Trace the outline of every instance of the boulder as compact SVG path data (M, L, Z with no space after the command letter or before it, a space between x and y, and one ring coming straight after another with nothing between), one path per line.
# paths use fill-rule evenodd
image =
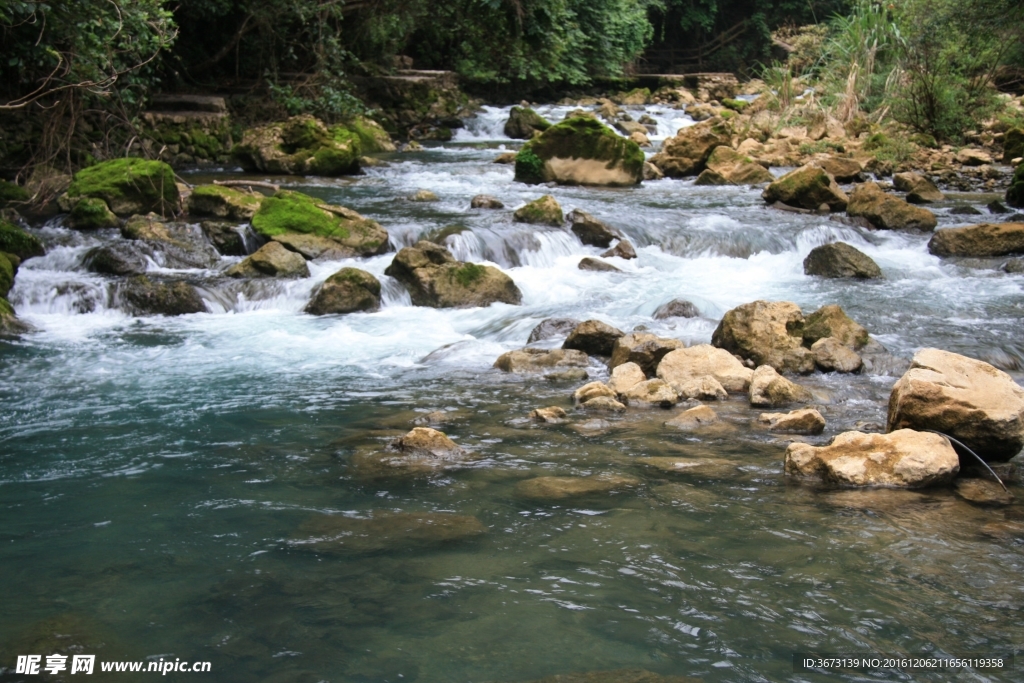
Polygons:
M17 319L13 308L7 299L0 297L0 338L13 337L24 333L30 330L29 326Z
M314 315L341 314L359 311L377 311L380 307L381 284L372 274L355 268L346 267L329 276L326 281L315 290L305 311Z
M18 227L0 216L0 251L15 255L23 261L36 256L41 256L45 254L45 249L42 242L34 235Z
M601 494L608 494L639 486L642 482L637 478L620 475L601 474L587 477L564 477L548 476L529 479L519 482L515 488L516 494L522 497L538 500L554 501L577 497Z
M90 230L116 227L120 225L119 219L108 207L105 201L98 197L85 197L76 202L64 222L67 227L78 230Z
M235 223L223 221L204 221L199 224L202 232L219 253L226 256L244 256L248 254L246 241L241 232L248 229Z
M726 177L716 171L709 169L704 169L694 181L694 186L723 186L731 184Z
M121 228L121 233L124 238L143 243L140 251L151 257L160 266L170 268L212 268L219 262L220 256L206 239L202 231L192 224L177 222L165 222L156 214L152 213L145 216L134 216L128 219Z
M545 195L540 198L528 203L514 212L514 222L548 225L559 228L564 222L563 212L557 201L550 195Z
M605 396L598 396L582 403L580 406L583 410L594 412L613 412L620 413L626 411L626 406L613 398Z
M630 242L626 240L620 240L615 247L606 251L601 254L601 258L607 258L616 257L628 260L638 258L635 250Z
M737 463L723 458L703 458L654 456L636 458L636 462L645 465L655 468L665 473L678 474L707 478L729 478L737 475Z
M585 117L574 117L551 127L529 142L517 153L515 165L515 180L532 184L548 182L570 185L628 186L640 184L643 176L644 153L636 143L620 136L597 120Z
M527 343L531 344L538 341L561 337L566 337L579 325L581 321L571 318L550 318L544 320L535 327L534 327L529 336Z
M1010 209L1006 207L1003 203L997 200L993 200L986 205L986 209L992 214L1002 215L1011 213Z
M664 174L655 165L645 160L643 167L643 180L647 181L664 179Z
M578 368L586 368L589 364L589 357L581 351L560 349L548 350L532 348L524 348L519 350L510 351L503 354L496 360L493 367L497 368L505 372L518 373L533 373L542 372L553 369Z
M673 385L678 391L681 400L726 400L728 396L727 392L721 383L713 377L709 376L703 376L688 380L680 384Z
M824 170L816 166L806 165L788 173L771 183L762 194L762 198L769 204L780 202L789 206L815 211L823 205L827 205L831 211L840 211L847 208L848 197L839 187L835 180Z
M954 215L958 216L965 215L975 216L984 214L981 211L974 207L966 204L957 204L949 211L950 215Z
M144 275L136 275L126 280L118 287L116 296L127 310L134 315L159 315L174 316L207 311L207 307L195 288L184 282L156 282Z
M764 413L758 416L758 422L767 427L770 432L809 435L817 435L822 433L827 423L818 410L807 408L784 413Z
M672 419L665 423L666 426L686 431L692 431L704 427L719 423L720 419L717 413L711 408L704 405L700 405L681 412Z
M627 390L623 395L626 404L631 407L650 408L654 407L661 408L670 408L680 401L678 394L668 383L660 379L650 379L636 384Z
M433 243L420 241L413 247L402 248L384 273L396 278L409 290L414 305L441 308L460 308L486 306L496 302L518 305L522 298L521 292L510 277L495 267L456 261L449 251Z
M994 481L976 478L958 478L954 483L954 491L957 496L975 505L984 506L1002 507L1013 503L1014 497Z
M136 243L127 241L117 241L91 249L85 254L84 263L87 270L96 273L121 276L139 274L143 273L147 270L148 264L144 250Z
M1005 197L1007 205L1014 207L1024 207L1024 163L1020 163L1017 167L1012 177L1010 187L1007 189Z
M476 456L456 444L442 432L428 427L416 427L405 435L391 442L383 452L358 453L353 457L352 464L361 473L367 475L390 475L397 472L414 473L428 473L446 468L459 466Z
M805 318L803 329L803 342L810 347L819 340L829 337L834 338L844 345L855 350L862 348L869 342L869 335L867 330L850 318L839 305L825 305Z
M359 160L363 152L361 139L356 133L341 125L329 127L312 116L303 115L290 118L286 121L253 128L244 132L241 142L231 152L247 172L293 175L337 176L353 174L359 172Z
M1024 157L1024 128L1011 128L1004 133L1003 141L1004 151L1002 159L1003 162L1009 164L1015 159Z
M615 341L609 364L610 369L628 362L636 363L648 377L654 377L661 362L666 355L673 351L684 348L685 344L677 339L665 338L649 333L636 332L620 337Z
M121 158L99 163L76 172L66 192L69 205L82 198L101 198L115 215L124 216L154 212L167 216L177 213L181 207L181 200L173 170L166 163L135 158Z
M672 177L698 176L705 168L708 159L716 148L731 145L731 135L723 125L716 121L707 121L696 125L680 129L674 137L665 141L660 151L650 160L665 176Z
M318 514L304 521L288 541L290 547L319 553L342 554L374 553L428 547L437 547L476 537L487 532L487 528L475 517L448 513L427 512L409 513L376 510L368 516L352 517L340 514Z
M225 219L242 222L250 221L260 207L264 195L254 192L247 192L232 188L219 185L202 185L194 187L187 201L189 215Z
M780 372L787 371L807 374L815 369L812 353L803 346L804 317L799 307L791 302L771 302L761 300L742 305L727 312L712 335L712 345L752 361L756 365L769 365Z
M873 260L862 252L845 243L835 242L815 247L808 255L803 262L804 274L829 278L842 278L875 279L883 277L881 270Z
M856 373L860 371L863 366L863 360L857 353L834 337L826 337L818 340L812 344L811 351L814 357L815 365L823 372Z
M762 365L753 372L749 389L749 401L752 406L763 407L776 407L784 404L806 402L813 400L811 393L803 387L794 383L778 374L772 366Z
M595 398L604 397L614 399L618 396L615 391L607 385L599 381L593 381L577 389L572 396L575 405L581 405Z
M478 209L500 209L504 208L504 204L496 198L490 195L475 195L471 200L471 208Z
M960 441L987 461L1000 462L1008 460L1018 454L1024 444L1024 392L1009 375L985 362L937 349L923 349L915 354L910 368L893 387L889 402L887 427L890 431L904 428L939 431Z
M253 229L262 236L289 246L288 242L295 239L309 243L316 243L319 251L334 250L338 254L350 257L378 255L389 251L389 235L376 221L366 218L346 207L328 204L303 193L282 190L264 199L251 221Z
M445 434L435 429L424 427L416 427L403 436L393 441L388 445L387 450L408 457L427 458L439 461L449 461L460 460L466 455L466 451L455 443Z
M694 304L686 300L679 299L675 299L658 307L652 316L656 319L665 319L674 317L689 318L701 317L701 314Z
M942 257L956 256L961 257L994 257L1024 252L1024 223L986 223L956 228L948 228L936 231L928 243L928 249L931 254Z
M551 406L551 407L536 409L530 412L528 418L536 422L552 424L559 424L565 422L567 415L566 411L562 408L557 406Z
M26 204L30 201L31 195L26 189L14 183L0 179L0 209L8 207L9 205Z
M532 109L527 107L513 106L510 111L509 117L504 126L504 133L508 138L528 140L532 138L535 133L542 132L550 128L552 124L538 114Z
M965 166L979 166L992 164L993 160L990 154L983 150L972 148L966 148L958 151L955 158L957 162Z
M926 209L912 205L905 201L884 192L877 183L867 182L856 186L850 196L846 210L850 217L860 217L867 220L877 229L913 229L929 231L936 227L937 220L934 214Z
M16 260L18 258L0 251L0 299L6 300L7 295L13 286L17 264L11 261L12 258Z
M713 149L705 163L707 171L719 174L728 184L739 185L756 185L773 182L774 177L768 170L748 157L738 152L728 145L721 145Z
M635 386L647 380L647 378L640 366L635 363L629 362L619 365L612 369L611 376L608 385L617 395L622 395Z
M617 341L625 335L621 330L597 320L589 320L577 325L572 331L562 345L562 349L575 349L591 355L606 356L611 356Z
M579 270L595 272L622 272L620 269L613 265L592 257L585 257L579 262L578 267Z
M939 435L901 429L888 434L870 434L853 431L838 435L829 446L816 447L801 443L793 443L788 447L785 457L785 473L791 476L816 476L833 483L848 486L876 486L912 488L949 484L960 468L957 454L945 439Z
M309 277L310 273L305 260L300 254L290 251L277 242L269 242L254 253L225 271L226 276L237 278L261 278L266 277L299 278Z
M576 208L568 215L572 231L580 240L584 244L604 248L608 248L613 240L621 237L619 233L591 215Z
M850 158L835 156L828 156L814 161L813 163L823 169L839 183L847 183L857 181L863 179L863 165L857 160Z
M438 196L434 192L424 189L420 189L408 197L409 201L420 203L426 203L435 202L439 200Z
M906 201L915 204L921 204L945 201L945 195L939 191L935 184L928 178L916 172L906 172L893 174L893 185L896 190L907 193Z
M707 377L714 378L726 391L737 392L747 392L754 371L745 366L730 352L705 344L677 349L666 354L657 367L657 376L670 384L682 394L689 382Z

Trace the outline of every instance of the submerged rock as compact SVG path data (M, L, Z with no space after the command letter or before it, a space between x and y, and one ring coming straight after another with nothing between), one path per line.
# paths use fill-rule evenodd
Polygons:
M531 331L527 341L528 344L549 339L561 337L566 337L582 322L573 318L550 318L542 321Z
M181 207L181 199L173 171L166 163L135 158L121 158L99 163L76 172L65 196L71 203L82 198L97 198L103 200L115 215L124 216L154 212L167 216L177 213Z
M358 518L341 515L315 515L302 523L288 543L292 547L330 553L364 553L406 549L411 547L434 546L452 543L476 537L487 532L486 528L476 517L444 513L427 512L423 513L400 513L376 510L371 512L369 517Z
M1024 223L986 223L957 228L947 228L935 232L928 244L928 249L931 254L942 257L956 256L961 257L990 257L1024 253Z
M761 300L742 305L727 312L713 334L712 345L753 361L757 365L768 365L781 372L789 371L807 374L814 370L813 354L804 347L804 317L799 307L791 302L770 302Z
M546 408L536 409L530 412L529 418L537 422L556 424L562 423L567 419L567 413L563 408L556 406L552 406Z
M758 418L758 422L767 427L770 432L809 435L821 435L827 423L820 412L814 409L808 408L784 413L762 413Z
M681 412L672 419L665 423L666 426L686 431L692 431L704 427L719 423L720 419L717 413L711 408L704 405L700 405Z
M882 277L881 269L871 258L855 248L845 243L837 242L819 246L813 249L804 260L803 265L805 274L831 278L845 278L874 279Z
M934 214L926 209L910 204L906 201L885 193L877 183L867 182L857 186L851 194L847 208L847 214L852 217L861 217L867 220L877 229L914 229L928 231L934 230L937 224L937 220Z
M420 203L426 203L435 202L439 200L438 196L434 192L424 189L419 189L412 195L408 197L409 201Z
M598 320L588 320L577 325L571 332L563 344L562 349L575 349L591 355L606 356L611 356L617 341L626 334L622 331Z
M528 203L514 212L513 221L530 224L541 224L559 227L563 225L564 219L562 208L552 195L546 195Z
M300 254L290 251L277 242L269 242L254 253L228 269L224 272L228 277L243 278L260 278L267 277L300 278L310 277L310 273L305 260Z
M727 391L738 392L747 392L754 371L745 366L730 352L705 344L692 347L678 349L667 353L658 365L657 376L670 384L682 394L687 395L690 381L711 377Z
M848 197L839 187L835 180L824 170L816 166L807 165L790 172L771 183L761 195L767 204L778 202L791 206L814 211L826 204L831 211L841 211L847 208Z
M341 314L359 311L377 311L380 307L381 284L372 274L355 268L348 267L340 270L333 274L319 287L314 292L304 311L316 315Z
M586 368L589 364L589 358L584 352L576 350L523 348L519 350L510 351L503 354L494 362L494 367L506 372L519 373L534 373L559 368Z
M752 376L749 391L749 401L752 406L765 407L775 407L790 403L807 402L814 398L806 388L794 383L778 374L775 369L767 365L762 365L755 370Z
M352 462L357 472L364 475L389 475L399 473L415 474L432 472L449 467L457 467L474 458L474 454L460 447L440 431L427 427L416 427L405 435L391 442L383 452L362 452L353 457Z
M656 319L665 319L673 317L690 318L700 317L701 313L693 303L689 301L681 299L675 299L658 307L652 316Z
M1017 455L1024 444L1024 389L1018 386L1009 375L985 362L937 349L923 349L915 354L910 368L893 387L888 406L887 429L891 431L905 428L940 431L962 442L987 461L1003 462Z
M550 128L552 124L537 113L532 109L527 107L513 106L511 109L503 130L506 136L515 139L530 140L536 133L545 131Z
M684 348L685 344L681 340L661 337L648 333L636 332L616 338L608 367L613 368L628 362L636 363L649 378L656 375L658 366L666 355L673 351Z
M346 257L384 254L389 248L389 235L376 221L366 218L346 207L328 204L303 193L285 190L280 190L271 197L265 198L251 220L253 229L265 238L282 242L287 247L290 239L297 237L318 238L320 251L333 248Z
M954 483L954 490L957 496L973 504L983 506L996 506L1000 507L1010 505L1014 500L1014 496L1004 489L997 483L991 480L974 478L959 478Z
M596 258L589 257L585 257L578 263L578 269L583 271L600 272L622 272L620 269L613 265Z
M532 183L553 182L571 185L626 186L639 184L643 177L644 153L635 142L621 137L598 121L587 117L575 117L554 125L526 144L516 155L515 178L518 182Z
M495 210L504 208L504 204L496 198L490 195L475 195L471 200L471 208L480 209L493 209Z
M241 222L251 220L260 207L263 200L263 195L255 192L247 192L229 187L211 184L196 186L188 198L188 212L194 216L227 219Z
M602 494L609 494L639 486L642 482L636 478L622 475L603 474L585 477L570 477L548 476L529 479L519 482L514 489L518 496L539 500L555 501L570 498Z
M489 305L496 302L518 305L522 298L521 292L509 276L492 266L456 261L448 250L430 242L420 241L413 247L402 248L384 273L396 278L409 290L414 305L441 308L463 308Z
M174 316L207 311L207 307L195 288L184 282L161 282L152 280L144 275L137 275L128 279L118 287L117 296L124 304L128 311L134 315L159 315Z
M901 429L888 434L867 434L860 432L846 432L837 436L829 446L815 447L801 443L793 443L788 447L785 458L786 475L818 476L830 482L850 486L879 486L913 488L946 484L951 481L959 470L959 461L956 453L946 440L938 435Z
M636 458L637 462L657 469L663 472L673 474L681 474L700 477L717 478L728 478L736 475L738 465L730 460L710 458L686 458L659 456Z

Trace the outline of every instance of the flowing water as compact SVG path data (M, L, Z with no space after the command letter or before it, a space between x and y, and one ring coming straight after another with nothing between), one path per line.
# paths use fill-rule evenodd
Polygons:
M521 419L534 407L569 404L573 386L499 373L490 366L501 352L523 346L532 327L547 317L598 318L628 331L638 327L693 343L706 343L724 311L753 299L792 300L806 311L837 302L899 359L930 345L988 360L1017 376L1023 360L1024 276L1001 273L995 263L941 261L926 252L927 234L868 231L831 218L766 210L757 190L661 179L630 190L515 185L511 167L490 163L499 150L516 146L500 134L507 110L490 107L451 143L401 155L355 179L285 179L285 183L380 220L397 248L456 224L446 243L458 259L491 262L509 273L523 292L523 305L460 310L419 309L384 271L393 256L313 264L308 280L248 285L227 282L213 271L175 272L199 284L211 312L172 318L127 316L113 304L110 279L84 272L83 253L117 234L76 234L55 221L40 230L50 253L23 264L10 298L36 332L0 345L0 563L3 592L0 666L11 667L15 654L49 654L61 636L106 659L210 660L217 681L525 681L567 672L636 668L712 681L949 680L950 674L793 673L793 652L1009 654L1023 641L1021 507L996 511L970 506L946 490L919 492L829 490L785 480L781 468L786 442L749 426L759 413L738 396L718 407L727 426L707 435L678 433L664 426L672 411L631 411L598 431L578 429L588 418L572 414L567 425L528 425ZM442 430L478 456L470 465L429 476L366 477L350 465L353 454L382 447L431 411L447 411ZM320 553L296 542L304 525L326 514L358 521L388 513L450 513L478 518L487 533L437 544L379 528L360 545ZM599 254L564 229L514 224L509 210L546 192L617 227L637 246L637 260L612 259L622 273L580 272L578 260ZM815 444L855 427L880 429L890 387L903 367L897 362L860 376L815 375L805 381L818 395L829 427ZM301 312L314 286L346 264L369 270L384 283L384 307L377 313L316 318ZM540 502L518 496L514 486L530 476L601 474L637 476L640 487L566 502ZM827 281L804 276L801 261L813 247L837 239L853 244L880 263L886 278L878 282ZM733 464L705 474L665 474L636 461L649 455L710 456ZM704 318L654 320L656 307L680 296L696 303ZM656 141L691 123L677 111L647 108L659 122ZM470 210L469 198L484 192L505 202L505 211ZM1024 680L1019 671L965 673L966 681ZM404 199L422 187L441 199L424 205ZM958 224L946 205L937 208L941 228ZM568 108L540 108L557 120ZM991 197L960 197L980 207ZM591 376L608 376L595 360Z

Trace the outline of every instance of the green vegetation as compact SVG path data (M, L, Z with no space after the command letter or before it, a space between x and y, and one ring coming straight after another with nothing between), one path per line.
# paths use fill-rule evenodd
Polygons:
M86 197L77 202L69 215L68 224L75 229L97 229L109 227L117 227L118 219L111 211L104 200L98 197Z
M6 253L0 251L0 298L5 298L13 285L14 277L14 267Z
M1016 168L1011 184L1006 193L1006 200L1008 205L1019 208L1024 207L1024 161Z
M536 184L544 182L544 162L538 157L529 144L526 144L517 154L515 160L515 178L523 183Z
M44 255L45 251L42 243L39 239L0 217L0 251L12 254L23 260L31 257Z
M609 128L597 120L587 117L573 117L553 126L526 144L516 156L516 179L522 182L543 182L543 160L555 158L591 159L606 162L608 166L621 165L627 172L637 175L641 174L645 156L636 143L617 135Z
M281 190L274 195L263 200L260 208L252 218L252 225L255 230L266 237L291 233L301 233L341 239L349 238L350 233L343 218L318 207L322 202L310 196L294 191Z
M0 179L0 209L11 203L22 202L28 201L30 197L29 193L21 187L12 183Z
M180 199L173 171L166 163L133 158L122 158L100 163L77 172L67 191L69 197L93 197L103 199L114 214L123 215L151 212L168 213L179 205Z
M472 263L466 263L461 266L450 271L451 275L460 286L469 287L484 277L486 270L484 266Z

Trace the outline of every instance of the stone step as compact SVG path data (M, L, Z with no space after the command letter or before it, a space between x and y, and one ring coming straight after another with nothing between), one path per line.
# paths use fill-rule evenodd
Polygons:
M224 97L218 96L181 94L157 94L151 100L149 110L156 111L222 113L227 113L227 105Z

